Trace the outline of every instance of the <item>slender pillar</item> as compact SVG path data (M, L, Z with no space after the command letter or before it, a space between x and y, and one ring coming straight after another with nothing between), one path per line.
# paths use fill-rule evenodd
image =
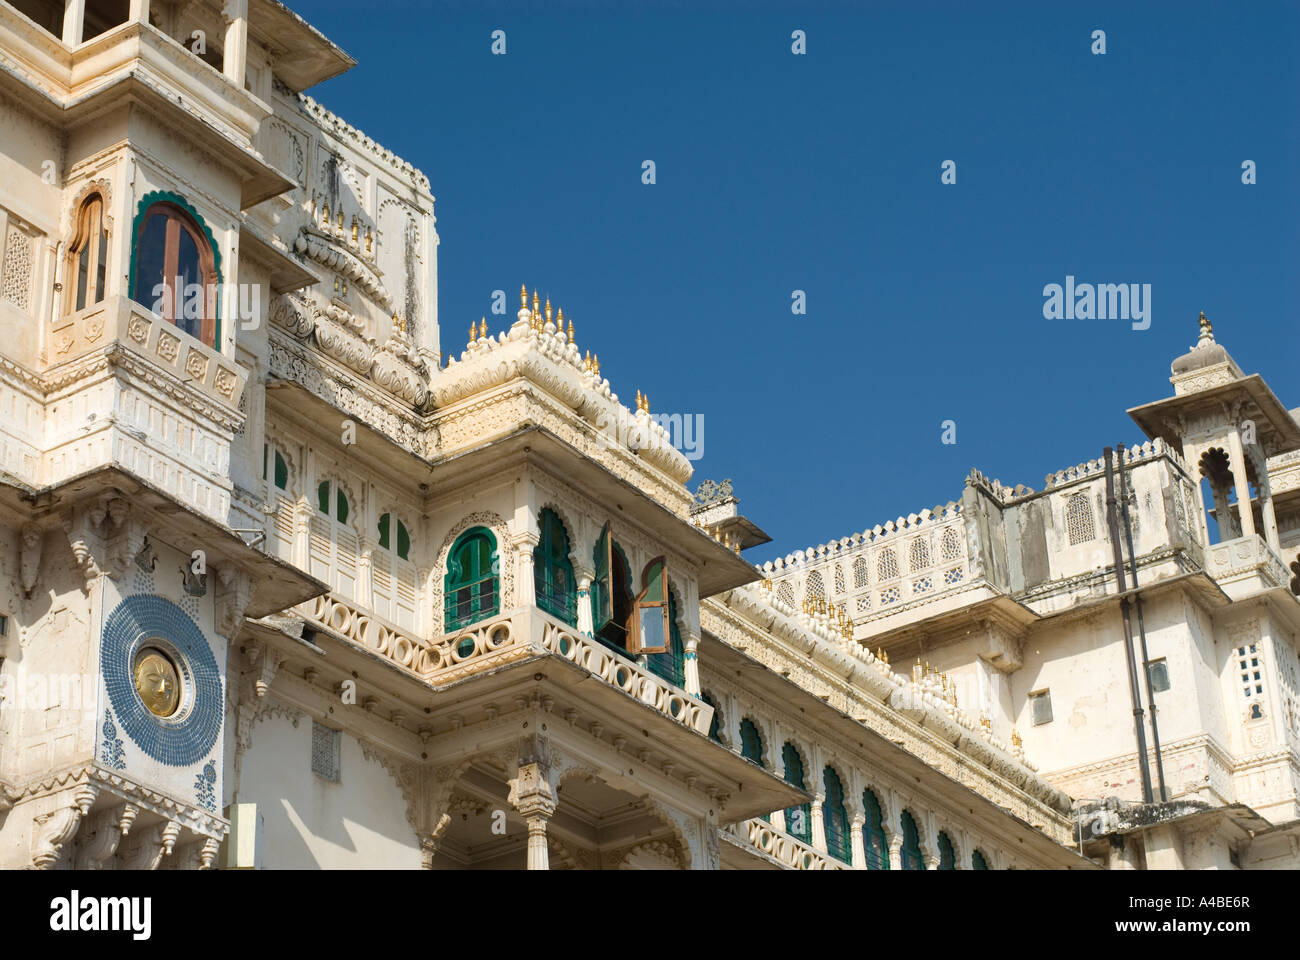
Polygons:
M856 869L866 869L866 858L863 837L863 829L865 825L865 815L860 812L855 812L852 818L850 827L851 833L851 858L852 866Z
M891 870L903 870L901 851L903 844L903 838L901 832L887 832L889 848L889 866Z
M540 541L540 537L534 533L523 533L514 537L511 542L517 553L516 606L528 607L536 604L534 561L534 550Z
M577 611L577 628L580 633L589 637L593 635L593 623L590 596L591 586L594 579L594 572L588 568L575 566L575 572L578 587L576 595Z
M823 809L824 795L819 793L814 795L811 805L811 821L812 845L818 852L828 853L825 831Z
M85 0L65 0L62 36L62 42L69 47L77 47L82 41L85 11Z
M519 748L519 761L517 776L509 781L509 802L520 812L528 827L527 856L527 870L549 870L549 855L547 845L547 823L554 814L557 804L554 787L551 783L550 745L545 738L534 736L521 741Z
M527 857L527 870L549 870L549 855L546 832L549 816L540 814L526 818L528 830Z
M248 0L226 0L222 13L227 25L225 35L223 50L223 74L240 88L244 88L246 73L248 26Z
M689 636L686 638L684 655L685 663L685 688L687 692L695 696L699 696L701 691L698 662L698 652L699 636Z
M1246 462L1239 432L1234 429L1228 434L1232 470L1237 496L1238 514L1243 537L1256 536L1256 530L1250 496Z
M129 19L132 22L148 22L150 10L150 0L130 0Z

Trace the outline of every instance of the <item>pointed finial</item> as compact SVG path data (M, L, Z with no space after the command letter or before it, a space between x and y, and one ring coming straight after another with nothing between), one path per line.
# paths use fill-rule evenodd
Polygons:
M475 325L471 322L469 329L469 339L471 343L476 339L476 330Z
M584 369L587 373L592 371L592 360L590 351L587 351L584 358Z
M551 322L552 318L552 310L550 301L548 296L545 302L545 314L546 322Z
M479 330L479 334L480 338L486 338L487 332L485 317L482 317L480 323Z
M636 392L636 408L638 412L642 410L643 406L643 400L642 395L639 389Z
M567 334L569 344L575 344L575 337L574 326L571 318L568 323Z
M534 289L532 297L532 314L538 314L540 309L538 294L536 290Z
M526 285L521 284L521 309L527 309L528 304L527 301L527 294Z
M1018 748L1022 746L1022 739L1017 730L1012 730L1011 739L1013 746Z
M600 367L599 362L598 355L593 355L593 371L597 378L601 377L600 376Z
M1207 343L1213 343L1214 339L1212 327L1211 323L1202 310L1199 315L1199 321L1200 333L1197 346Z

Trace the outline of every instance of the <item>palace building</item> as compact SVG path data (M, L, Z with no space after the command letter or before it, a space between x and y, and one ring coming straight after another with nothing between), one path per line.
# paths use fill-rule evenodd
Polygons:
M625 404L561 310L527 288L504 329L470 317L464 346L439 328L434 198L428 178L306 93L355 62L278 0L0 0L0 635L0 867L56 869L360 868L477 869L1249 869L1300 866L1300 424L1258 375L1242 372L1202 317L1199 344L1173 362L1173 395L1130 410L1147 441L1051 475L1039 491L970 474L955 501L756 566L766 534L742 513L730 483L699 482L644 396Z

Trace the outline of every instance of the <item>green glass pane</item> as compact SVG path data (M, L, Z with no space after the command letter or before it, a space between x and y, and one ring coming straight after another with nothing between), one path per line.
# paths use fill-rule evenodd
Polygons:
M330 486L328 480L320 483L318 490L318 508L320 512L329 515L329 500Z
M340 523L346 523L349 515L349 506L348 501L342 490L338 490L336 498L337 508L336 517Z
M379 518L378 525L378 542L380 547L384 549L390 549L390 526L391 518L390 514L386 513Z
M664 562L660 560L654 560L645 569L643 580L645 587L645 595L642 602L663 602L663 580Z
M650 649L661 648L667 645L664 626L664 609L658 606L645 608L639 608L639 618L640 640L643 649Z
M404 560L409 560L411 542L408 530L400 520L398 522L397 551L400 558Z
M277 451L274 460L274 483L277 488L282 489L287 489L287 464L281 454Z

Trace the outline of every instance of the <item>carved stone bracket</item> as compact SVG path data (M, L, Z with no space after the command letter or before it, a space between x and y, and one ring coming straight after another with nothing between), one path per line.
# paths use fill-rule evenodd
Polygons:
M76 861L76 870L102 870L105 863L113 858L122 839L127 836L139 812L139 807L131 803L125 802L97 812L88 822L89 834L81 841Z
M62 805L54 810L34 817L38 828L33 834L32 845L32 864L37 869L49 869L61 858L64 846L74 835L98 793L95 787L83 783L69 793L64 795Z
M217 632L232 643L242 628L245 611L253 593L253 580L247 572L231 564L224 564L216 569L220 588L216 595L216 622Z
M39 571L43 548L44 532L36 523L25 523L21 532L20 561L20 574L22 586L25 596L30 597L38 579Z

